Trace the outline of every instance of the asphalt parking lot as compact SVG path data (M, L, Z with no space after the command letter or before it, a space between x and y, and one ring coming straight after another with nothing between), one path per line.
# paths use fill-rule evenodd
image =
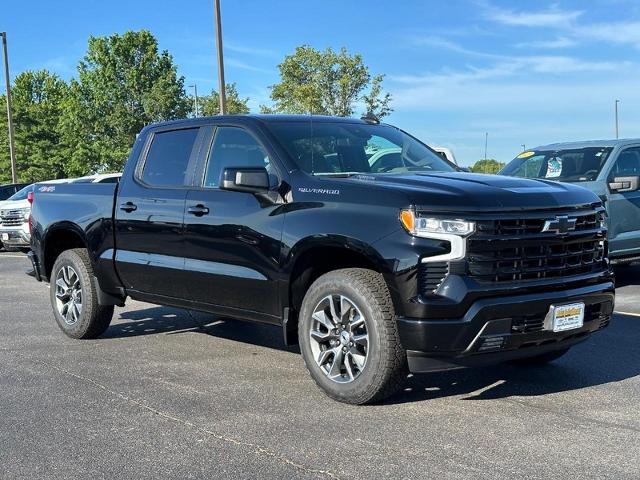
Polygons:
M611 326L551 365L528 369L506 366L416 376L407 379L405 391L381 405L358 407L337 404L326 397L313 385L295 348L283 348L279 329L131 301L117 311L113 324L102 338L91 342L67 339L56 327L49 306L47 286L25 275L29 261L20 254L0 253L0 477L7 478L421 478L477 479L556 478L640 479L640 266L618 270L617 312Z

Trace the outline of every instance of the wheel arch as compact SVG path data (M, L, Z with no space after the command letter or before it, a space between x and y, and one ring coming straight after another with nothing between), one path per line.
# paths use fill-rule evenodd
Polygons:
M285 263L285 270L287 277L287 289L283 291L285 312L284 324L286 344L297 343L297 316L305 294L311 284L322 275L328 272L344 268L366 268L382 274L391 293L392 301L396 303L393 292L388 280L392 268L379 252L368 243L346 236L325 234L306 238L300 241L290 250Z
M77 248L88 249L88 243L84 231L78 226L71 222L61 222L51 226L47 230L44 236L43 249L43 262L44 274L46 278L50 278L54 263L59 255L66 250Z

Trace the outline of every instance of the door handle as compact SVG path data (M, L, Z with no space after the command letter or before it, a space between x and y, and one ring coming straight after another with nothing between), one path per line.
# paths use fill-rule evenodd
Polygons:
M201 216L205 215L209 213L209 208L201 204L197 204L199 205L192 206L188 208L187 212L196 216Z
M129 213L134 211L137 210L137 206L133 203L131 202L128 202L121 204L119 208L124 211Z

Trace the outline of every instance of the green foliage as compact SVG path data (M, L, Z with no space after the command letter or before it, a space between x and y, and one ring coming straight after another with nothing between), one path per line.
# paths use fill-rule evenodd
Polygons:
M71 81L69 98L64 108L63 129L63 141L68 162L66 172L70 176L121 170L138 133L148 123L185 117L191 108L184 91L184 78L177 75L177 68L167 51L158 52L157 41L150 32L144 30L105 37L90 37L86 55L78 65L79 79Z
M493 159L482 159L477 161L474 165L470 167L470 170L475 173L480 173L495 174L499 172L506 164Z
M235 83L225 85L225 94L227 110L228 114L244 114L249 113L248 100L249 102L249 97L241 98L239 94ZM202 116L212 116L220 114L219 103L219 92L212 90L211 94L207 96L198 97L199 113ZM191 100L191 105L193 105L193 97ZM192 107L192 113L196 114Z
M293 54L287 55L279 67L281 82L271 86L272 107L262 106L261 111L265 113L309 113L327 115L352 116L358 103L364 103L365 113L369 112L381 117L390 113L391 95L382 93L382 74L372 77L360 54L350 55L344 47L338 53L329 47L322 52L307 45L297 47Z
M68 93L68 85L58 77L45 70L38 71L25 71L17 76L12 87L12 106L14 125L16 153L16 160L19 182L31 182L64 177L65 158L60 147L61 138L60 133L61 116ZM2 142L0 156L0 182L10 182L11 174L7 126L3 120L0 132ZM1 110L2 118L6 120L6 96L1 96L2 105Z

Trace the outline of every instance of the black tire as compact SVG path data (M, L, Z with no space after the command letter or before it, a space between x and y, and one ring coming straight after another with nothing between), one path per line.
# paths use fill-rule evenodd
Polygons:
M299 320L298 334L302 355L310 375L321 389L330 397L341 402L353 404L361 404L379 402L396 392L402 385L408 373L406 354L400 343L397 327L395 312L386 283L381 275L375 271L358 268L350 268L333 271L321 276L310 286L303 300ZM357 367L353 361L349 372L353 378L345 383L339 383L329 377L316 361L312 348L311 332L314 324L313 313L327 297L332 295L348 297L351 305L358 309L365 318L366 333L368 337L364 364L354 378L351 369ZM338 349L341 345L338 340L334 340Z
M114 306L101 306L98 301L96 281L88 254L85 249L73 249L62 252L56 260L51 273L50 298L55 318L60 329L68 336L75 339L91 339L99 337L109 327L113 314ZM62 274L62 269L70 267L76 275L71 277L80 288L80 299L81 307L75 319L71 317L66 319L60 311L57 295L60 291L57 286L57 280ZM64 304L66 299L60 301ZM69 312L70 306L65 312Z
M561 357L567 353L571 348L565 348L560 350L549 352L544 354L520 359L514 360L509 363L520 366L539 366L544 365L553 361Z

